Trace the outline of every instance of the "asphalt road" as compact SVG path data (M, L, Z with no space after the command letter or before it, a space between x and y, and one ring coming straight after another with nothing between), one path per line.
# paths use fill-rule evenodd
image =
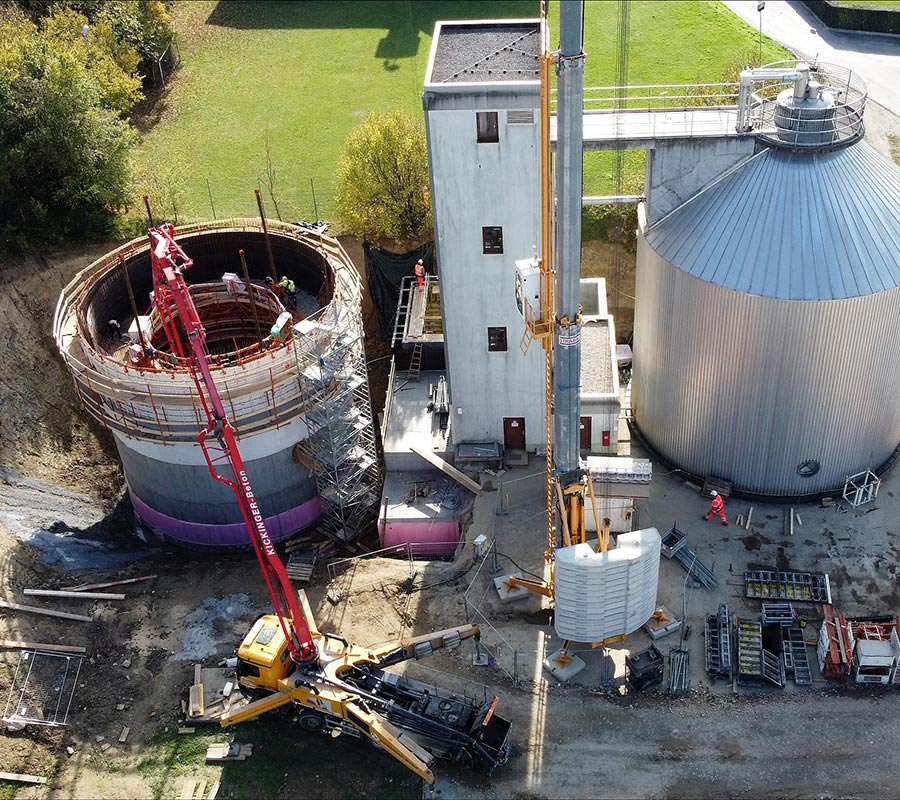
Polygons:
M859 72L867 83L870 98L896 115L900 115L900 36L880 35L832 30L828 28L806 8L794 0L768 0L762 13L762 32L792 50L799 58L814 59L846 67ZM761 16L757 11L757 0L721 0L726 7L749 24L758 28Z

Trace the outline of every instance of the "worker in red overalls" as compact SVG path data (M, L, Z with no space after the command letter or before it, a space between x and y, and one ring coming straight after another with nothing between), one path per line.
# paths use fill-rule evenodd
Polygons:
M425 270L423 260L419 259L415 266L415 274L417 281L419 291L423 291L424 283Z
M722 525L727 526L728 524L724 510L724 502L722 498L715 489L711 491L712 499L711 508L703 518L708 521L714 514L718 514L722 521Z

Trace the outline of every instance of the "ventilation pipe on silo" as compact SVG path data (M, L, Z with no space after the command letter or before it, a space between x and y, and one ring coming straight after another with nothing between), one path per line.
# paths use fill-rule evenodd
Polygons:
M809 83L810 67L808 63L800 62L792 69L763 68L753 69L745 69L740 74L736 132L745 133L753 129L749 114L751 103L758 99L754 97L753 89L756 83L767 81L780 81L794 84L794 97L798 100L804 99Z

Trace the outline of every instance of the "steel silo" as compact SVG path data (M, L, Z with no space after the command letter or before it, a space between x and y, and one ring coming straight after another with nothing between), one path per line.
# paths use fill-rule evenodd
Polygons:
M635 422L653 447L674 464L697 476L721 476L747 492L787 496L826 491L842 485L848 475L884 464L892 456L900 437L900 170L863 141L834 149L778 146L776 142L761 142L759 151L639 234L634 341L633 405Z

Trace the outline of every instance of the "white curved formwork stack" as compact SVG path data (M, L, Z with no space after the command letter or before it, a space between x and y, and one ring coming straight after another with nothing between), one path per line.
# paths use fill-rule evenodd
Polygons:
M596 552L596 541L561 548L556 551L555 580L555 629L560 639L581 642L596 642L633 632L642 626L654 612L656 605L661 539L658 529L650 528L619 535L616 548L605 552Z

